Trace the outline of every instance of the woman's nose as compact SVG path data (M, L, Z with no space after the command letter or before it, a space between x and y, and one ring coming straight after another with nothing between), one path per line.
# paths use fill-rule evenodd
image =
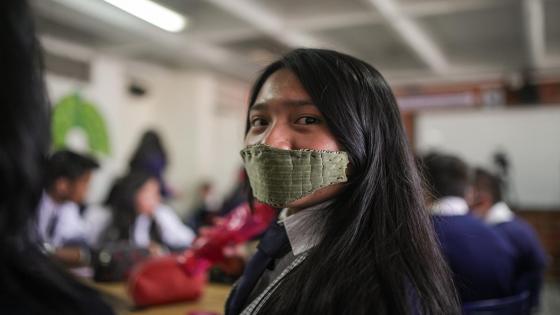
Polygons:
M288 150L292 149L292 135L288 127L281 124L274 124L269 130L263 139L262 143L270 146L276 148L281 149Z

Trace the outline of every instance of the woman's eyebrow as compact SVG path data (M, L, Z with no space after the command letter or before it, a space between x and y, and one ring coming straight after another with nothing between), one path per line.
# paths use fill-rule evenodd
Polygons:
M311 100L289 100L281 101L281 103L285 106L295 107L308 106L315 106L312 102ZM251 105L250 111L258 111L267 110L268 108L268 104L267 102L264 102L260 103L255 103L252 107Z
M268 106L268 104L266 103L256 103L252 106L251 106L249 110L252 111L262 111L267 110Z
M284 105L293 107L310 106L315 106L312 102L311 100L290 100L283 102Z

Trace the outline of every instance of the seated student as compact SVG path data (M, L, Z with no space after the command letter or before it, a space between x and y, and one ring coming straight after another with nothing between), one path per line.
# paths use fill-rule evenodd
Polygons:
M423 158L422 163L432 198L430 207L433 215L433 221L445 256L454 275L455 284L463 303L487 299L506 297L514 294L513 278L514 258L512 248L500 235L471 215L465 198L468 187L468 167L463 161L456 157L432 152Z
M34 33L33 18L26 0L2 0L0 4L0 203L0 313L4 315L68 315L72 314L93 315L113 314L112 310L102 301L100 294L75 279L45 255L37 239L35 224L38 204L41 197L44 182L45 162L50 146L49 104L42 75L40 47Z
M85 237L83 221L81 217L79 208L84 201L89 185L92 171L98 167L97 162L91 158L67 150L63 150L54 153L47 162L47 175L45 192L40 202L37 226L39 235L44 244L46 249L51 250L55 257L70 266L83 265L88 263L88 254Z
M471 202L472 213L494 228L499 233L507 239L513 247L516 255L515 274L515 282L517 291L521 292L526 290L530 292L531 307L537 308L539 303L539 295L543 280L544 271L547 264L547 259L545 251L541 245L533 228L522 219L516 216L502 199L502 194L500 180L498 177L483 169L477 168L475 172L473 183L473 197Z
M188 227L183 224L175 212L167 206L161 203L160 185L157 178L147 173L141 172L131 172L116 182L110 192L106 204L110 210L103 215L87 215L91 218L96 217L99 222L88 222L88 225L98 226L97 232L92 232L98 235L89 235L90 245L98 247L108 242L123 240L130 240L135 246L151 249L154 254L159 253L161 248L176 251L180 251L190 246L195 237L195 233Z
M262 237L255 253L237 284L233 288L226 306L226 314L418 314L459 314L457 300L448 269L438 247L430 218L423 205L420 181L406 139L397 104L390 88L381 75L371 65L348 55L324 49L296 49L266 67L253 86L246 118L245 147L242 154L253 196L260 201L275 207L284 208L285 218L272 224Z

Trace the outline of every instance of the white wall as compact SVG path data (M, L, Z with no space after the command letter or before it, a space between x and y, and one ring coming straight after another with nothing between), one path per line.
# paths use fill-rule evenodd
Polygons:
M126 171L127 161L145 128L153 128L159 131L167 147L170 163L166 174L169 183L178 193L179 197L175 204L178 211L183 212L193 202L193 193L199 181L207 179L215 182L218 193L222 195L228 192L236 178L236 173L240 163L239 151L241 147L244 122L245 100L239 97L229 98L229 107L225 114L217 106L224 101L218 99L226 85L228 89L244 90L248 87L244 83L224 79L214 73L177 71L153 65L137 62L91 51L87 59L91 66L91 80L85 83L50 74L47 75L47 84L53 104L70 92L79 91L82 96L98 106L108 125L111 147L111 155L101 159L102 167L95 175L90 192L89 200L94 203L103 200L114 178ZM129 81L133 78L144 83L149 90L145 97L133 97L127 91Z
M471 164L486 167L492 166L492 155L500 149L510 157L512 183L510 201L520 206L550 208L560 206L560 106L548 107L541 106L528 108L461 111L435 111L419 113L416 128L417 149L422 152L434 149L449 153L457 154Z

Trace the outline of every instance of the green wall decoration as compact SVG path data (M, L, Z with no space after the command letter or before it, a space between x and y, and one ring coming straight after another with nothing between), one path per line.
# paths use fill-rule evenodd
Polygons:
M66 147L66 139L68 132L74 128L79 128L84 131L87 137L89 145L89 149L94 153L109 155L110 151L110 144L106 124L102 116L95 105L80 97L79 93L74 93L64 97L55 105L52 118L52 132L54 148L58 149Z

